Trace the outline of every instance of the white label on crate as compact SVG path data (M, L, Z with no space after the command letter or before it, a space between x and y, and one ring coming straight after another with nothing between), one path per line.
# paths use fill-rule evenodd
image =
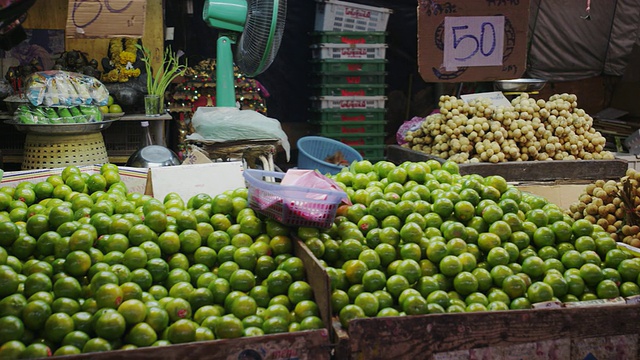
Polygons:
M371 11L369 10L359 8L351 7L345 7L345 15L346 15L351 18L356 19L367 19L371 18Z
M445 17L444 26L444 66L447 71L455 71L458 67L481 66L501 66L503 62L504 34L504 24L505 20L504 16L462 16L458 17Z
M362 109L367 108L367 102L364 100L347 100L345 101L341 101L340 104L340 108L345 109Z
M367 57L368 52L367 48L354 48L348 47L350 48L345 48L341 49L341 57L346 58L355 58L359 59L360 58Z

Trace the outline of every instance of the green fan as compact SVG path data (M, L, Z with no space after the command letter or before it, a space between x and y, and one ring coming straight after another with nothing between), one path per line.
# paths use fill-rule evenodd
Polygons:
M279 48L284 30L284 21L286 13L286 0L205 0L203 11L203 20L210 26L220 30L217 42L216 79L216 107L236 107L236 98L234 84L233 58L231 45L237 42L235 58L236 64L242 73L249 77L253 77L265 71L272 63Z

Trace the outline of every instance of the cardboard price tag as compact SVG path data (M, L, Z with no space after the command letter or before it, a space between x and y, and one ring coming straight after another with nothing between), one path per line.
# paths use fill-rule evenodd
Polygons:
M445 17L444 28L444 66L447 71L456 71L459 67L472 66L501 66L503 58L504 36L504 16L472 16L468 17Z
M142 37L144 32L144 28L146 8L146 0L95 0L91 1L81 0L68 0L68 11L65 35L68 38L102 38L125 37Z
M511 102L506 98L502 92L497 91L495 92L489 92L469 94L464 94L460 97L467 103L473 100L480 99L486 99L491 100L492 104L496 106L502 106L507 107L511 105Z
M528 34L529 0L453 0L444 2L433 0L418 0L418 61L419 71L423 79L428 82L455 82L488 81L518 78L525 72Z

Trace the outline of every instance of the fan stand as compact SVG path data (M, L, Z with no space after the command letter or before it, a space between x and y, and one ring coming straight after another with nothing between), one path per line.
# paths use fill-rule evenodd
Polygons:
M231 45L236 42L229 37L230 36L221 35L217 41L216 79L216 107L236 107L235 81L234 80L233 62Z

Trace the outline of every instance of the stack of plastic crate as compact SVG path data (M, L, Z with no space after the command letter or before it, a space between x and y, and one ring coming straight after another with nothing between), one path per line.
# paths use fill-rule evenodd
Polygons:
M318 135L338 140L358 150L366 160L376 161L384 158L384 141L386 90L385 76L386 60L386 28L391 9L334 0L322 0L317 3L315 26L315 31L312 35L312 47L313 96L310 122L315 126Z

